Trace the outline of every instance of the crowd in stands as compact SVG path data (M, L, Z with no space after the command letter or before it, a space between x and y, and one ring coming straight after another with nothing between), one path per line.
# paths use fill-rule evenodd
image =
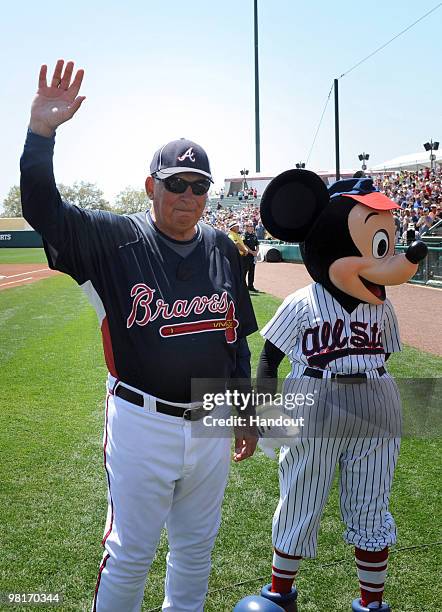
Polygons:
M255 188L251 188L249 189L244 189L238 192L238 198L240 201L243 200L247 201L249 199L255 199L256 201L257 195L257 189Z
M438 167L435 171L431 171L427 168L416 171L402 171L381 175L374 178L374 185L400 206L394 213L396 228L396 242L405 244L410 241L411 234L417 238L423 235L437 222L442 218L442 167ZM203 221L227 233L231 222L237 220L242 231L248 223L253 224L257 236L259 240L270 238L260 220L259 201L256 190L251 189L241 192L241 198L244 202L238 209L231 206L228 198L223 197L206 208Z
M259 203L255 200L249 203L244 204L241 208L235 210L227 204L225 199L226 206L207 207L203 217L203 221L227 233L229 232L229 227L233 221L238 221L242 231L249 223L253 225L257 236L259 240L264 239L267 235L260 219Z
M401 207L394 212L396 228L396 242L406 243L425 234L432 226L442 218L442 170L439 166L435 171L431 172L429 168L422 169L415 172L403 171L380 177L374 180L376 186Z
M254 199L256 200L258 196L257 188L247 188L245 185L242 190L229 194L229 196L235 196L240 201L245 201ZM224 188L221 188L219 192L219 199L221 200L225 198Z

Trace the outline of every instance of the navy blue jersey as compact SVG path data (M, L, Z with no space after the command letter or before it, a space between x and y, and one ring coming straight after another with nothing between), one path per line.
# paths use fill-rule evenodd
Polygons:
M201 223L202 238L192 252L184 258L163 241L144 213L122 216L103 211L87 211L63 202L56 188L52 164L54 140L29 133L21 160L21 191L24 218L43 236L49 266L72 276L82 288L95 308L100 322L106 363L111 374L130 385L168 401L187 402L191 401L191 378L229 378L235 372L238 341L256 330L257 326L249 296L241 276L239 256L236 248L226 235Z
M259 241L255 233L253 233L245 232L243 239L244 243L250 250L255 251L259 246ZM250 257L254 257L253 256L249 254Z

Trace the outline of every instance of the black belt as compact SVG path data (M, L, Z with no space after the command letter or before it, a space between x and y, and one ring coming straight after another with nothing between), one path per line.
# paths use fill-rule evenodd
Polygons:
M347 383L354 383L356 384L365 382L367 379L367 373L343 374L331 372L331 379L332 379L338 382ZM314 368L307 367L304 371L303 375L306 376L319 379L323 379L327 371ZM386 369L382 366L375 369L381 377L386 373Z
M176 417L180 417L192 421L201 419L208 412L201 406L194 408L186 408L164 403L158 400L155 400L156 404L156 411L160 413ZM144 407L144 397L140 394L120 384L119 384L114 392L115 395L137 406Z

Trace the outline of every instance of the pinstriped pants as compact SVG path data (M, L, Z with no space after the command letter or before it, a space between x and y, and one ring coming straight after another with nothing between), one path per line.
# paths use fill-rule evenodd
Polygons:
M317 535L323 510L327 501L336 468L340 473L340 506L342 519L346 526L344 537L345 541L362 549L372 551L380 550L396 542L396 527L389 510L389 497L400 445L400 426L401 416L399 395L396 384L388 374L379 379L373 373L373 379L361 384L347 384L310 378L286 379L285 393L314 393L316 405L296 411L296 416L303 415L306 422L305 431L297 439L287 440L287 446L281 447L279 466L280 499L273 518L272 541L277 549L288 554L312 558L316 555Z

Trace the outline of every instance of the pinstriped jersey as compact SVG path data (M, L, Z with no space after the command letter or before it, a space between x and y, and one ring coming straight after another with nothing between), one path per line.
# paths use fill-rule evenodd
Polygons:
M344 309L334 297L319 283L314 283L288 296L278 309L275 315L261 331L261 335L277 347L287 355L292 365L292 375L300 375L305 367L313 367L337 373L351 374L367 372L385 364L385 353L401 351L401 344L397 319L390 301L386 299L382 305L376 305L361 303L350 313Z

